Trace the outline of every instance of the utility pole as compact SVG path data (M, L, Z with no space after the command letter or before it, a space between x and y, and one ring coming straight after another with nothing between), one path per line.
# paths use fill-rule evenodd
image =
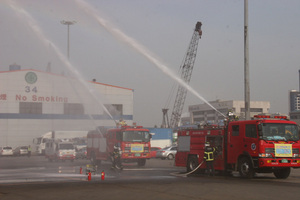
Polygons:
M70 34L69 33L70 25L72 25L76 23L76 21L66 21L65 20L61 21L61 24L66 25L67 25L68 28L67 31L68 29L67 34L67 53L68 59L69 61L70 53L69 55L70 47L70 40L69 36Z
M245 120L250 120L250 95L249 76L249 47L248 26L248 0L244 0L244 82L245 80L244 84L245 88L244 87L245 101Z

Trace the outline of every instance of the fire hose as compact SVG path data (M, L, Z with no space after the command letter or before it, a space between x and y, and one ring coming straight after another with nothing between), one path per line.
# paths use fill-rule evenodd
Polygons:
M204 162L203 160L196 168L191 171L187 173L181 174L178 172L171 173L171 175L183 177L185 177L190 174L191 174L197 170Z

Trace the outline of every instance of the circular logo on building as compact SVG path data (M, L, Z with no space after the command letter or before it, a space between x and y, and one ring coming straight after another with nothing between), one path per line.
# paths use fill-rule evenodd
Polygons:
M26 82L30 84L34 84L37 80L37 75L33 72L28 72L27 74L26 72L25 78Z

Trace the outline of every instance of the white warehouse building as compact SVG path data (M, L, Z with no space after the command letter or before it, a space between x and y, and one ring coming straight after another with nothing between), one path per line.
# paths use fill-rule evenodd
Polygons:
M22 70L4 71L0 72L0 146L12 146L13 148L19 145L30 145L33 139L47 132L55 130L64 131L85 131L94 129L98 126L115 126L120 119L125 120L128 124L132 124L133 120L133 90L128 88L104 84L93 81L81 81L78 79L41 71L29 69L31 70Z

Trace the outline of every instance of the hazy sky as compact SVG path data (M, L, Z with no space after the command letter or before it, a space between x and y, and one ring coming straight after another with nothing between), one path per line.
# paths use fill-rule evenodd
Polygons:
M51 62L52 72L60 74L68 71L64 65L59 59L51 43L57 46L60 51L67 55L67 26L60 24L62 20L77 21L74 25L70 26L70 60L74 67L87 80L95 79L100 82L134 89L134 121L141 125L147 126L162 125L162 109L166 106L174 81L140 53L118 38L97 22L97 18L106 20L108 28L116 28L135 40L146 48L164 64L177 74L191 39L196 22L201 20L203 34L199 42L198 51L190 85L209 102L217 99L226 100L244 100L244 0L108 0L84 0L98 12L97 17L86 11L82 4L77 4L75 0L18 0L14 1L0 0L0 71L7 71L10 64L17 63L24 69L32 69L45 70L48 62ZM271 112L288 113L288 92L292 89L299 90L299 84L298 71L300 67L299 55L300 49L300 0L249 0L248 5L249 19L249 41L250 97L251 101L271 101ZM36 20L38 26L45 34L45 38L39 38L33 32L24 17L18 17L18 13L10 6L12 2L16 2L16 6L25 10ZM187 105L204 103L192 94L188 93L183 113L187 111ZM174 95L169 106L169 117L173 107Z

